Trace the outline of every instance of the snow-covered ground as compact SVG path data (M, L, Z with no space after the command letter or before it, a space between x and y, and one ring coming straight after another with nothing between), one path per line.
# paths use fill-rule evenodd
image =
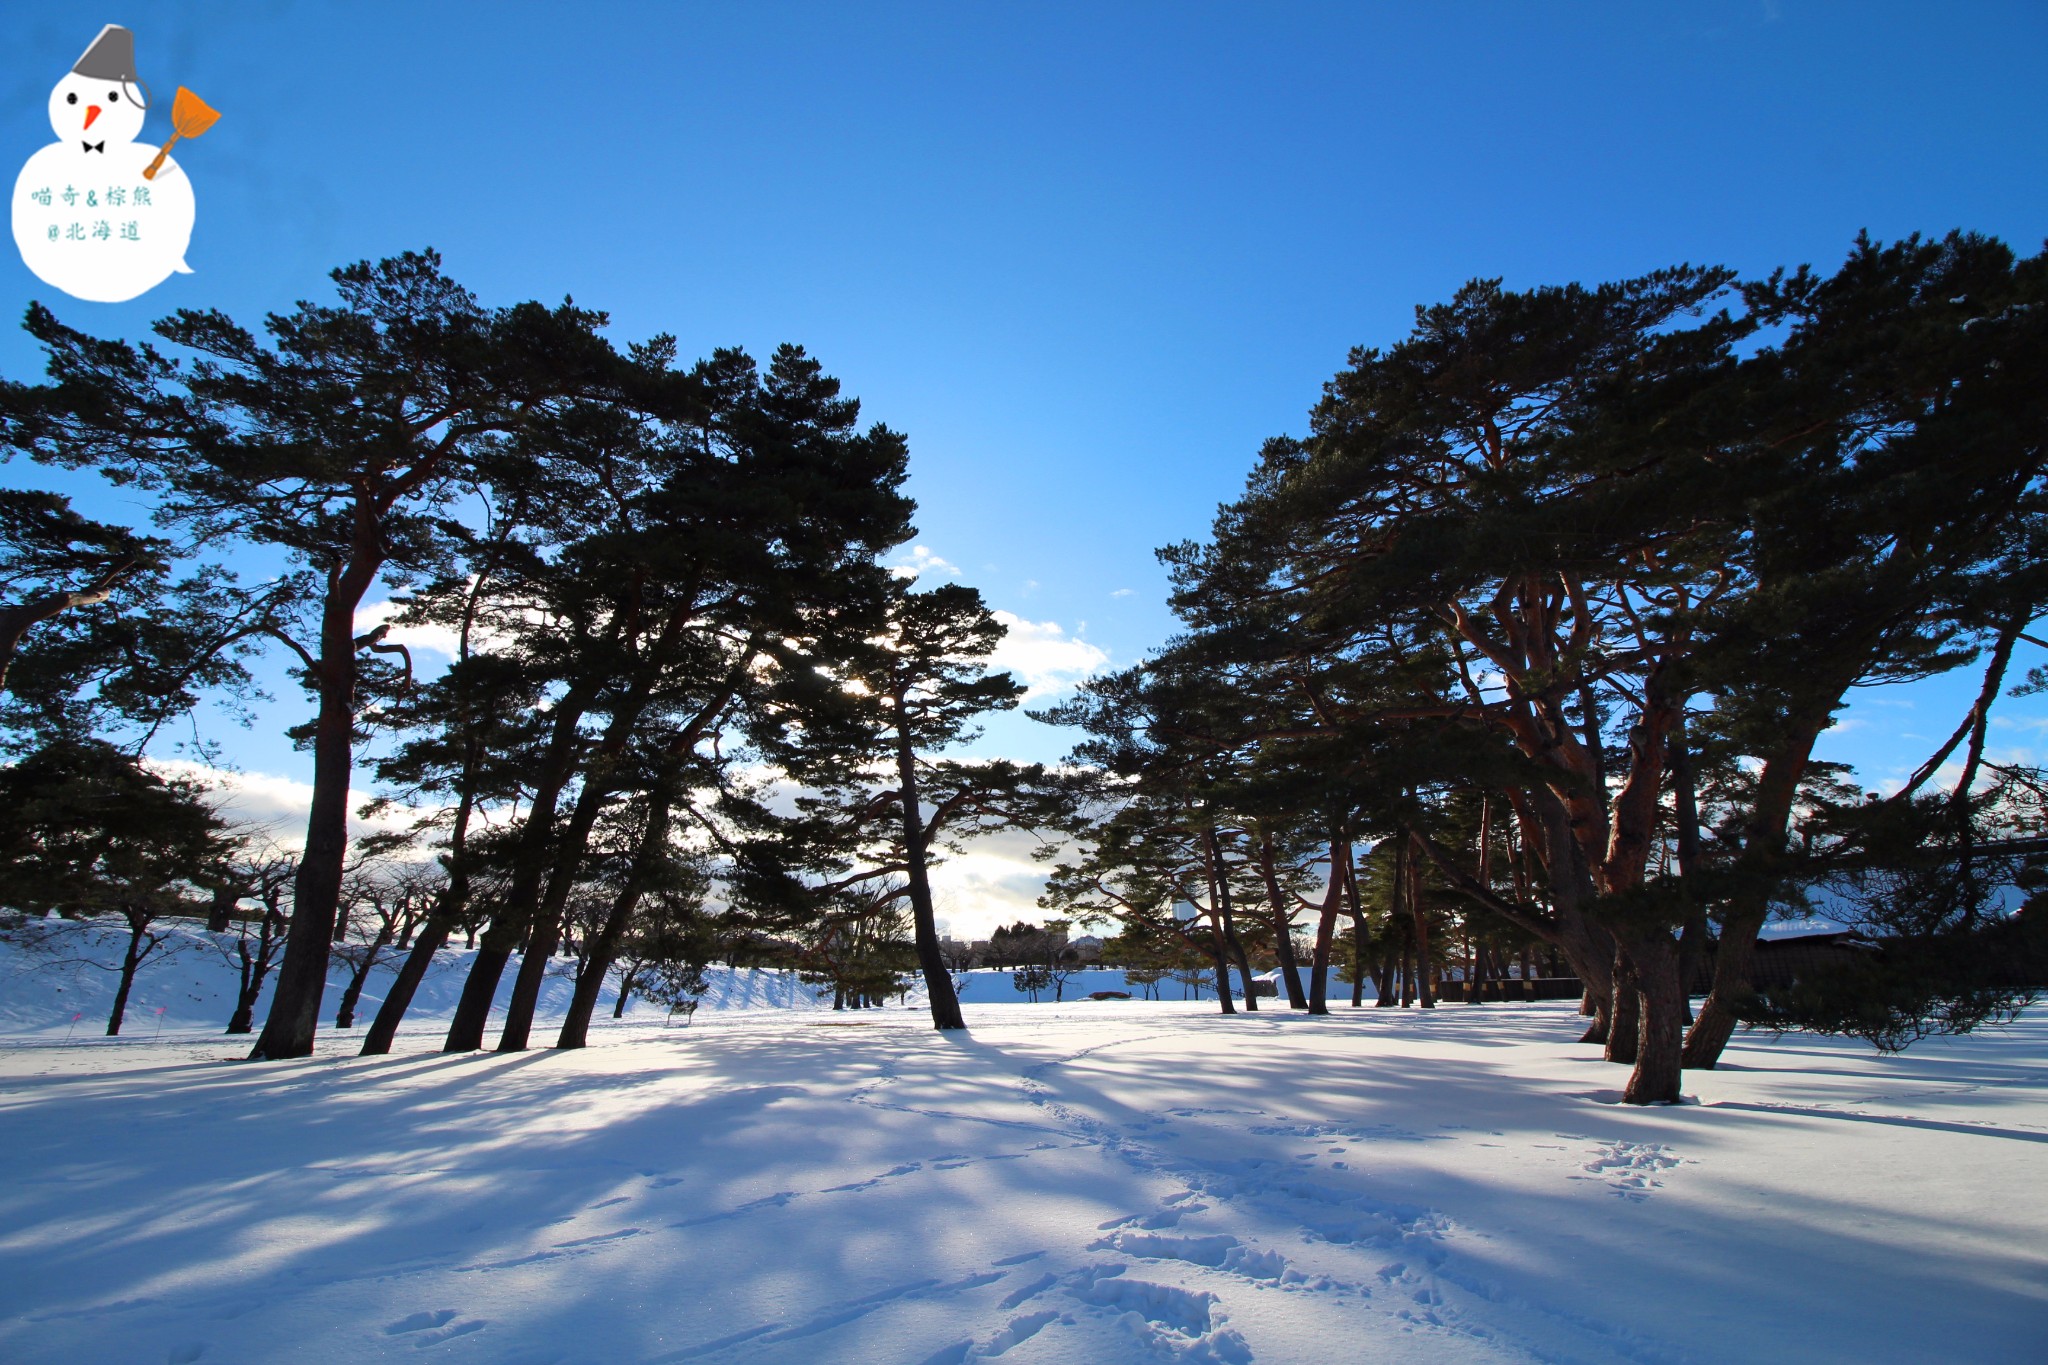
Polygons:
M1579 1046L1569 1004L1218 1017L1211 1006L1135 1002L969 1005L970 1036L937 1036L916 1011L728 1010L683 1027L607 1019L584 1052L441 1056L433 1029L411 1030L393 1057L244 1065L239 1041L173 1028L160 1039L0 1040L0 1360L31 1362L613 1362L1324 1361L2018 1361L2043 1359L2048 1299L2048 1022L1880 1057L1860 1045L1800 1037L1739 1039L1725 1069L1688 1077L1701 1104L1644 1110L1614 1104L1619 1072Z

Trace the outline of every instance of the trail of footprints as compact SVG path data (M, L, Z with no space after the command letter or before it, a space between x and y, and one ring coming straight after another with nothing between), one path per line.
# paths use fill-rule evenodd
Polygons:
M1466 1270L1447 1245L1451 1220L1427 1207L1382 1199L1317 1178L1316 1162L1343 1173L1350 1144L1447 1140L1450 1133L1418 1133L1386 1125L1352 1127L1296 1122L1261 1111L1187 1108L1117 1126L1057 1099L1041 1077L1075 1058L1064 1057L1030 1068L1017 1078L1023 1097L1045 1116L1042 1124L987 1120L1039 1139L1007 1152L975 1155L951 1153L905 1162L868 1178L805 1193L789 1189L669 1225L675 1231L740 1218L802 1200L857 1193L923 1173L1024 1158L1054 1147L1090 1146L1176 1188L1151 1209L1107 1220L1084 1250L1102 1258L1060 1267L1048 1249L1008 1257L959 1278L914 1280L825 1307L800 1320L763 1323L656 1357L649 1365L704 1359L791 1359L797 1345L896 1305L958 1299L957 1316L985 1324L926 1357L920 1365L958 1365L999 1358L1044 1334L1078 1331L1097 1339L1105 1329L1128 1340L1132 1357L1196 1365L1252 1365L1254 1346L1231 1321L1226 1299L1277 1293L1314 1293L1323 1304L1369 1313L1394 1331L1446 1332L1487 1343L1497 1334L1456 1307L1445 1295L1539 1317L1624 1360L1659 1361L1662 1352L1609 1325L1525 1301ZM1172 1136L1174 1119L1257 1118L1249 1133L1329 1144L1288 1161L1257 1158L1206 1162L1162 1151L1155 1142ZM1591 1144L1591 1154L1572 1178L1601 1181L1622 1199L1645 1199L1682 1160L1663 1146L1558 1134L1567 1141ZM425 1350L488 1326L451 1308L414 1312L383 1327L383 1335ZM1230 1233L1184 1229L1220 1203L1234 1205L1257 1222L1277 1222L1302 1244L1295 1258ZM476 1271L595 1251L644 1234L634 1228L557 1243L553 1249L511 1261L452 1267ZM855 1092L853 1102L897 1109L873 1095L896 1078L886 1074ZM1334 1263L1350 1265L1345 1277L1301 1267ZM624 1195L591 1207L604 1208L628 1202ZM651 1189L679 1182L654 1178Z

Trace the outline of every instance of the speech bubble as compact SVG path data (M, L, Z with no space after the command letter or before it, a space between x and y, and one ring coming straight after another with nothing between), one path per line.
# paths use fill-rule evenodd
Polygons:
M45 147L30 158L17 179L12 202L12 231L23 261L38 278L80 300L120 303L142 295L176 273L193 273L184 260L195 221L196 204L191 184L175 160L168 158L152 180L141 174L159 148L133 142L109 145L101 152L84 152L65 142Z

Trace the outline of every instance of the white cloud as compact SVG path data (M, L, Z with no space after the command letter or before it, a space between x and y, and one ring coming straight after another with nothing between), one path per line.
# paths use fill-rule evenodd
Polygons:
M944 577L957 577L960 571L956 565L938 555L927 546L920 544L913 546L907 554L891 567L891 572L901 578L916 579L928 574Z
M936 905L950 923L953 935L966 940L987 938L994 929L1019 920L1040 922L1047 914L1035 904L1047 877L1047 867L1029 857L1037 842L1031 835L1015 831L1002 831L978 837L965 852L951 856L931 869L931 879Z
M1109 595L1113 598L1123 598L1133 595L1134 590L1129 588L1120 588L1112 591Z
M414 651L426 651L452 663L459 651L459 637L453 629L442 625L427 624L423 625L391 625L384 638L387 643L401 644ZM361 634L390 623L399 610L399 603L390 600L364 605L356 613L354 621L355 630Z
M210 803L231 826L261 831L293 851L303 847L312 794L311 783L275 774L227 771L185 759L150 760L149 767L164 777L190 781L206 789ZM365 822L353 813L373 796L369 792L352 788L349 794L349 832L351 839L375 832L401 830L410 826L415 814L399 809Z
M1031 622L1009 611L997 610L992 614L1009 632L992 656L992 666L1010 671L1027 685L1026 701L1062 692L1109 666L1108 653L1083 639L1068 635L1056 622Z

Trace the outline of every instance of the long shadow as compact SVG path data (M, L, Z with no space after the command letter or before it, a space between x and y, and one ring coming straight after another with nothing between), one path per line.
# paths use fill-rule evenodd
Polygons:
M1727 1109L1769 1114L1822 1118L1980 1136L1998 1137L2037 1143L2048 1143L2048 1132L2028 1132L1985 1125L1898 1116L1866 1114L1814 1107L1729 1101L1716 1101L1702 1107L1709 1109Z

